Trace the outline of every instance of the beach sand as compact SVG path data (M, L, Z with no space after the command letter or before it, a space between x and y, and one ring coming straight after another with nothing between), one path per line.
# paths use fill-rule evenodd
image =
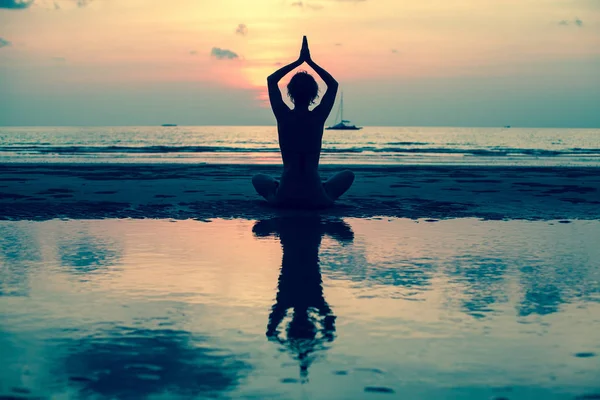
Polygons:
M57 218L93 219L106 218L171 218L175 219L240 218L257 219L296 212L277 210L270 207L254 192L250 179L256 172L278 176L281 172L281 165L183 165L165 164L143 165L121 164L5 164L0 167L0 220L43 220ZM564 167L560 168L453 166L321 166L321 173L324 178L344 168L349 168L356 173L355 183L333 208L320 211L322 215L341 217L371 217L380 216L439 219L469 217L488 219L519 219L538 220L561 219L600 219L600 172L595 168Z
M282 167L253 165L0 164L0 293L3 322L0 326L0 343L5 368L0 373L0 398L133 398L144 397L177 398L246 398L377 399L383 397L421 399L552 399L597 398L600 347L594 334L600 326L600 250L597 245L600 229L600 178L599 169L438 166L347 166L357 174L355 184L334 208L316 212L272 209L254 191L250 178L258 172L278 176ZM338 166L323 166L323 178L343 169Z

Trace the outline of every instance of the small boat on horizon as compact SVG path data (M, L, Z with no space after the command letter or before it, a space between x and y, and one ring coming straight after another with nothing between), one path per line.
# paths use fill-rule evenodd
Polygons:
M160 126L165 127L175 127L178 125L176 124L163 124Z
M343 91L341 94L340 106L338 112L338 116L337 114L336 119L337 121L339 115L339 122L333 125L326 128L324 129L329 130L358 130L362 129L362 127L358 127L354 125L350 124L350 120L344 120L343 117Z

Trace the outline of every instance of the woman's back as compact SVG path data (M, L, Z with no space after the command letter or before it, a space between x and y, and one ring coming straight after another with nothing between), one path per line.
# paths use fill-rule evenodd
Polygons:
M311 59L306 38L304 37L302 50L298 60L283 67L267 78L271 106L277 120L278 135L284 168L280 183L267 176L259 174L253 178L253 183L258 193L274 204L287 206L318 207L328 206L351 186L354 177L351 172L347 171L323 184L319 175L318 170L323 132L325 122L334 104L338 85L334 78ZM279 80L289 72L305 62L326 82L327 90L319 105L311 111L309 107L318 96L318 85L312 76L305 72L299 72L288 83L288 94L294 104L294 109L290 109L283 101L278 85Z
M282 154L284 169L293 170L303 170L312 168L317 169L320 156L321 147L324 125L324 121L314 115L312 111L303 111L290 110L278 118L278 132L279 144Z

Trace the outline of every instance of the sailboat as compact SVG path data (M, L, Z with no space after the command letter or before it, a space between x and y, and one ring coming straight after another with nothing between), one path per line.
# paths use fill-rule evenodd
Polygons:
M339 122L334 125L330 126L325 129L330 130L358 130L362 129L362 127L358 127L354 125L351 125L349 120L344 120L343 117L343 93L341 93L341 96L340 107L338 111L338 116L337 114L336 119L337 121L339 115Z

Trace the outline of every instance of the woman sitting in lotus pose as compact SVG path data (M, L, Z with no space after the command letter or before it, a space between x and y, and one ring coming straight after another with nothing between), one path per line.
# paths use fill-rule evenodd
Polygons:
M294 207L317 208L331 206L335 200L348 190L354 181L354 174L347 170L338 173L325 182L321 181L318 170L324 125L334 104L339 83L328 73L311 59L306 36L304 36L300 57L295 61L281 68L267 78L269 96L272 109L277 121L279 143L284 167L280 182L267 175L261 174L254 176L252 182L257 192L271 204L284 207ZM319 105L311 111L308 107L313 104L318 95L318 86L314 78L306 72L299 72L294 75L287 86L289 96L295 106L291 110L283 101L278 83L284 76L305 62L314 69L327 85L327 89Z

